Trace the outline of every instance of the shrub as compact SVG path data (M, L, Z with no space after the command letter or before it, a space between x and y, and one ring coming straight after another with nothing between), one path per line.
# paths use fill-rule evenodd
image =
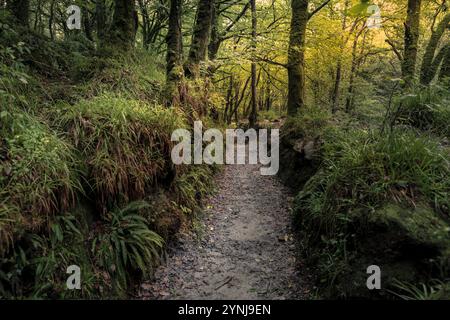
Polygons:
M21 111L12 109L2 111L0 115L2 124L0 130L1 137L0 150L0 237L3 241L0 246L4 251L11 243L14 235L38 230L47 225L50 215L72 208L76 201L76 192L80 190L80 184L78 174L78 163L71 146L56 136L50 129L33 117Z
M396 101L397 107L397 111L391 116L395 116L397 123L404 124L423 130L429 131L441 135L450 136L450 111L448 107L450 100L450 95L448 89L437 86L431 86L424 88L420 88L412 93L402 96Z
M67 132L68 137L79 151L85 160L87 178L99 207L104 211L115 204L143 198L150 188L166 181L171 181L174 171L170 157L172 143L171 138L172 131L184 126L183 117L173 109L169 109L157 106L152 106L140 101L104 95L88 101L84 100L73 106L66 104L61 105L54 119L61 130Z
M81 94L86 97L98 96L108 92L113 92L126 98L139 100L154 104L160 103L165 76L158 64L158 58L146 51L135 51L128 55L121 55L110 58L99 56L86 62L85 64L80 66L78 69L85 70L88 74L84 80L89 80L81 89Z
M316 174L312 176L296 197L295 204L296 220L301 225L303 245L311 261L318 266L319 278L326 287L336 293L353 295L351 286L356 280L351 276L365 272L361 268L382 260L386 274L394 275L395 269L387 271L390 264L414 264L414 272L401 272L399 276L413 275L424 270L416 265L425 257L436 259L441 256L445 261L445 253L450 244L449 226L444 217L448 216L450 205L448 195L450 188L449 150L443 148L434 140L425 136L418 136L410 131L394 131L390 134L380 135L374 132L360 129L344 130L337 128L328 128L324 131L321 152L322 161ZM415 251L408 251L412 245Z
M311 139L314 139L318 137L331 121L331 114L326 110L321 109L316 107L305 107L304 109L299 111L297 115L293 117L289 117L286 121L282 131L283 136L291 138L302 138L307 137Z
M177 196L176 203L181 206L183 210L189 213L195 208L200 205L200 200L211 193L213 189L211 176L214 169L207 166L191 166L188 168L184 168L183 172L175 179L173 187Z
M163 239L156 233L148 229L146 219L139 215L139 211L151 208L146 202L134 202L121 209L117 209L109 213L106 217L107 224L102 226L92 245L92 249L97 259L96 263L103 269L108 271L113 282L113 289L119 293L123 293L129 285L132 272L139 272L144 276L148 275L154 265L156 260L159 256L159 251L163 245Z
M328 214L332 220L331 225L335 223L335 211L344 212L348 209L361 206L370 208L379 205L387 201L401 202L412 205L419 201L425 201L439 211L448 214L449 206L448 191L450 187L448 154L448 150L442 149L432 138L420 137L411 132L398 132L388 135L378 136L373 132L361 130L354 130L347 132L329 128L325 136L322 151L323 162L319 171L315 177L308 182L300 196L312 195L308 199L314 203L320 204L320 207L312 206L314 212ZM308 192L316 192L314 195ZM316 197L322 197L319 201Z
M69 214L57 215L48 222L49 228L48 232L25 234L22 240L16 243L11 253L7 256L0 258L0 297L13 298L24 298L29 297L34 298L77 297L94 297L98 280L91 263L89 250L86 246L89 232L88 226L83 214L74 211ZM81 275L82 287L80 291L66 290L66 268L71 265L79 265L82 271Z

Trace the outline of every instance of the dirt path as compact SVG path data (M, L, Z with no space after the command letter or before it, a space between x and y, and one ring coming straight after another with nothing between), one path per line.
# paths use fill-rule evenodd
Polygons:
M203 233L200 240L192 235L185 235L169 250L167 262L156 271L156 281L141 284L140 296L145 299L299 299L306 298L309 291L308 278L303 275L301 262L296 257L295 243L291 235L291 221L289 207L290 192L273 176L261 176L257 165L228 165L218 177L218 194L206 201L205 216L201 221Z

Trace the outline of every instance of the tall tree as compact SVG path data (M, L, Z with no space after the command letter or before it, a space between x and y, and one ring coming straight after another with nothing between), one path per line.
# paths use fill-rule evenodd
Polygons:
M220 26L220 18L226 10L228 8L235 4L235 1L230 4L223 6L224 2L217 2L216 0L212 15L211 36L208 48L209 58L212 60L216 58L218 52L221 45L223 41L231 37L230 33L238 22L244 17L246 13L250 6L250 1L247 2L242 9L232 21L227 25L223 31L220 31L219 24Z
M14 0L10 2L10 9L17 23L27 28L29 27L29 15L30 1L28 0Z
M447 44L445 48L445 56L443 59L443 60L439 76L439 79L442 80L445 78L449 78L446 80L450 79L450 44Z
M445 47L443 48L436 55L436 51L439 45L441 39L444 34L445 30L449 28L450 24L450 13L447 13L437 26L435 30L433 30L424 55L420 72L420 80L422 84L427 85L432 81L436 74L440 64L445 56Z
M112 24L110 30L111 44L116 47L126 50L130 49L134 46L135 38L138 25L138 19L134 0L114 0L115 5Z
M308 10L309 4L309 0L291 0L291 5L292 13L290 35L289 39L288 60L288 100L287 109L288 115L295 115L299 109L303 108L305 104L305 45L306 29L309 19L313 16L329 3L331 0L326 0L310 13Z
M182 32L181 28L182 4L182 0L170 0L170 10L169 15L168 30L166 38L167 47L166 66L166 73L167 81L169 84L175 81L179 80L182 73Z
M104 41L106 36L107 31L106 28L106 20L107 22L106 15L106 5L105 0L96 0L95 14L96 16L96 23L97 37L99 41L100 42Z
M402 65L402 73L403 77L406 82L407 86L411 85L413 81L415 76L418 47L420 20L421 0L408 0L407 9L407 14L405 23L404 46L404 51Z
M255 127L257 120L257 83L256 66L256 62L254 58L256 51L257 23L256 8L256 4L255 0L250 0L252 17L252 45L251 43L253 54L252 52L251 75L251 110L249 116L249 123L250 127Z
M340 40L341 42L339 48L339 55L336 68L334 86L332 98L332 105L331 109L334 114L339 108L340 96L340 87L342 75L342 56L349 37L345 37L344 34L346 30L347 24L347 11L349 4L349 0L346 0L343 14L342 19L342 35Z
M350 74L349 79L349 83L346 100L345 109L346 112L349 113L353 110L354 100L355 78L357 71L362 59L357 57L358 42L361 35L364 32L362 47L362 52L364 49L364 44L366 39L367 31L365 23L358 33L356 33L353 41L352 50L352 56Z
M214 4L214 0L199 0L198 5L190 50L185 67L185 72L186 76L195 78L199 73L199 64L206 59L207 49L208 47L211 30L212 17Z
M288 100L287 111L289 115L295 115L297 111L302 108L305 104L305 55L304 57L306 29L309 18L308 6L310 2L307 0L292 0L291 3L292 14L290 36L288 54Z

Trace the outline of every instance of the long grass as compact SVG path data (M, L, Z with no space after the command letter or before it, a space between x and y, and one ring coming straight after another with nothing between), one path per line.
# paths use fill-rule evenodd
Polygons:
M10 109L2 112L2 126L0 131L3 138L1 148L0 170L2 174L0 178L0 213L2 229L0 233L2 239L12 239L12 234L17 235L24 231L35 231L45 226L50 216L56 213L72 208L76 202L77 194L81 189L78 172L78 162L73 149L69 144L61 139L44 124L28 114L18 109ZM14 221L13 225L7 227L8 221ZM9 247L3 243L2 249Z
M98 205L103 211L117 203L124 203L128 201L143 198L149 189L165 179L174 169L170 164L171 134L174 130L184 126L183 117L174 110L156 106L152 106L140 101L106 95L90 100L85 100L73 106L65 104L61 105L56 118L57 126L66 132L69 138L80 152L86 163L86 174Z

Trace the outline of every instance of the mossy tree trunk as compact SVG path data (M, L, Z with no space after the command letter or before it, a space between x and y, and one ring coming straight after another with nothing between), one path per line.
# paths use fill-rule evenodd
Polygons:
M110 37L111 41L110 45L114 47L119 48L123 50L128 50L134 47L135 38L137 30L138 24L138 19L134 0L114 0L115 5L112 24L110 30Z
M29 13L30 1L28 0L14 0L10 2L9 6L12 13L17 23L22 26L28 28L29 26Z
M257 86L256 63L253 58L251 65L251 108L249 116L249 127L254 128L257 121ZM255 0L250 0L251 9L252 17L252 45L251 43L253 53L252 56L254 56L256 52L257 23L256 10L256 4Z
M287 109L288 115L295 115L299 109L303 108L305 104L305 58L304 54L306 29L309 18L308 5L309 0L292 0L291 3L292 12L290 36L288 54L288 100Z
M182 0L170 0L170 8L168 26L168 32L166 38L167 47L166 64L166 76L168 84L178 81L182 76L183 71L182 68L182 32L181 28L182 4Z
M208 47L208 53L209 59L213 60L216 58L220 44L219 27L219 9L220 9L219 5L216 1L212 9L211 20L211 32L210 39Z
M445 50L445 46L436 56L436 50L442 37L449 26L450 22L450 12L444 16L444 17L440 22L434 31L433 30L429 41L427 45L425 53L423 59L420 74L420 80L422 84L427 85L432 81L436 74L440 64L445 56L444 52L441 53L442 50Z
M402 74L407 86L410 86L413 82L415 75L418 46L420 19L421 0L408 0L407 11L407 15L405 23L404 46L404 51L402 65Z
M245 15L247 11L250 7L250 2L246 3L240 12L231 23L230 22L223 32L219 32L219 25L221 25L222 20L221 18L227 6L225 6L225 9L221 7L221 2L216 1L213 7L211 27L211 36L208 48L208 55L210 60L214 60L218 53L220 47L223 41L231 37L229 34L236 25Z
M87 39L88 39L91 41L93 41L91 21L89 14L89 10L88 9L87 4L83 4L83 5L81 8L82 19L83 25L84 33Z
M450 44L447 44L445 48L441 49L442 52L444 56L440 72L439 77L439 79L450 78Z
M96 16L96 24L97 38L99 42L103 42L105 40L107 31L106 20L107 22L106 11L106 5L105 0L96 0L95 14Z
M199 75L199 64L206 59L207 49L208 47L211 30L212 17L214 4L214 0L199 0L195 23L193 33L191 45L189 52L188 59L185 66L185 76L194 78Z
M52 0L50 6L49 15L48 26L50 35L50 39L53 40L54 40L54 32L53 27L54 15L55 9L54 11L55 5L55 0Z

